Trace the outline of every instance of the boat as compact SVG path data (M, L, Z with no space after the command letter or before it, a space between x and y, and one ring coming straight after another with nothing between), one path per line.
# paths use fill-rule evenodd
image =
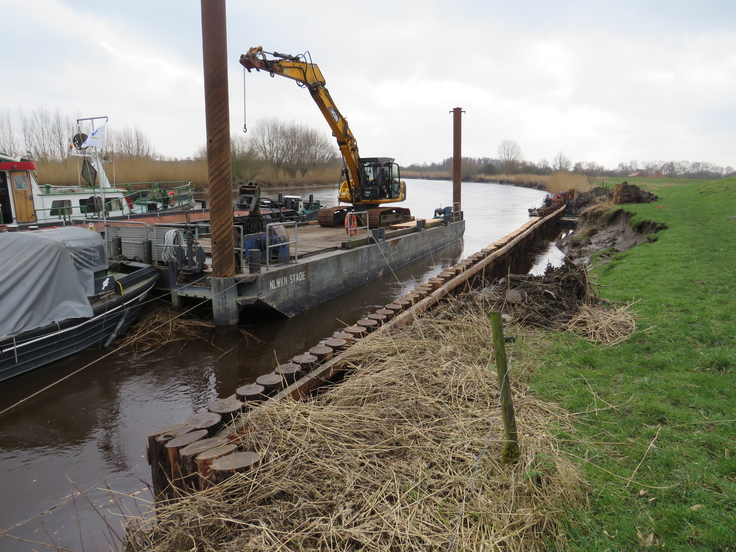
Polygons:
M133 262L124 262L109 264L103 239L96 231L71 226L65 228L0 233L0 311L4 314L0 318L0 382L87 349L107 347L135 321L159 275L152 266Z
M33 160L14 157L0 153L0 225L23 229L60 226L95 226L97 230L102 230L106 221L151 218L178 212L181 220L185 220L181 213L189 214L199 208L200 202L194 199L194 184L190 182L151 182L128 184L114 184L110 182L105 172L100 151L107 117L104 122L89 135L80 131L71 139L75 150L72 155L79 158L81 166L79 184L71 186L39 184L36 177L37 166ZM79 119L78 123L90 121L95 125L95 119Z

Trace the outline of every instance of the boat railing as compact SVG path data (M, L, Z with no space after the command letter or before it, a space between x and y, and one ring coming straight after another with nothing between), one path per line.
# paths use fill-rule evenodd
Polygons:
M357 211L349 213L345 216L355 215L356 225L354 228L355 232L352 235L348 227L349 223L346 224L346 227L348 239L348 246L349 248L353 239L364 239L358 237L362 230L366 230L366 238L370 239L371 234L369 222L369 211ZM361 224L362 221L366 221L364 225Z
M455 222L462 220L463 216L462 212L460 209L460 202L453 202L453 206L452 221Z
M175 181L134 184L125 184L117 185L113 188L93 189L76 187L43 185L40 196L56 195L50 207L42 208L36 205L36 219L42 222L54 222L62 225L75 224L80 216L100 221L111 215L117 217L152 212L163 213L172 208L184 208L194 206L196 201L194 197L194 186L193 182ZM105 196L106 193L118 193L115 197ZM133 188L133 186L151 186L146 188ZM75 196L81 199L74 200Z
M270 269L272 251L285 246L294 245L294 262L298 262L298 225L297 221L289 221L285 222L271 223L266 226L266 268ZM276 227L285 227L283 228L293 227L294 231L292 240L284 240L282 236L278 235L276 231Z

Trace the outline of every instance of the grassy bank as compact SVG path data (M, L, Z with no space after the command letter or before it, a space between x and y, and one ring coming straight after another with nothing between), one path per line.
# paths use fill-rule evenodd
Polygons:
M591 272L601 297L613 300L635 302L639 327L629 340L613 348L599 347L567 334L558 336L553 346L540 355L541 368L533 379L532 390L577 415L576 432L562 432L566 452L583 466L590 486L589 507L568 512L565 523L572 550L632 550L661 546L671 550L736 550L736 337L734 266L736 262L736 178L713 181L665 181L658 179L629 181L660 196L653 204L628 205L624 207L635 214L631 225L646 219L664 223L669 228L652 236L657 240L618 254Z

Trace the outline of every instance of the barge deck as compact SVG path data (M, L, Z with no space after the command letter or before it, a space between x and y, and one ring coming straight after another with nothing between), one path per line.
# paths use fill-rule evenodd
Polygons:
M352 236L342 228L321 227L315 224L273 223L257 244L259 251L252 249L254 241L250 235L239 235L235 225L236 241L245 245L235 250L237 273L229 287L236 289L236 302L239 309L265 306L289 317L349 291L378 277L462 239L465 229L462 213L457 213L454 220L440 219L416 220L384 228L373 229L363 226ZM186 300L213 300L222 291L214 290L210 282L210 242L207 225L157 225L153 228L113 225L107 229L113 247L125 258L144 259L147 255L162 273L157 288L170 294L173 305L180 309ZM179 244L171 245L172 232L179 233Z

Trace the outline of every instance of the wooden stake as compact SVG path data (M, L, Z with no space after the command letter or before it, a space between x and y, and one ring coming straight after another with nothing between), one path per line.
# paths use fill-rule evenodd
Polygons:
M493 340L499 384L501 393L501 408L506 441L501 454L501 462L506 463L516 462L520 455L517 431L508 373L502 322L501 312L494 311L489 314L493 336Z
M200 489L204 490L211 485L211 474L210 470L212 462L218 458L232 453L237 450L237 446L231 443L230 444L222 445L199 454L195 459L199 476L200 484Z

